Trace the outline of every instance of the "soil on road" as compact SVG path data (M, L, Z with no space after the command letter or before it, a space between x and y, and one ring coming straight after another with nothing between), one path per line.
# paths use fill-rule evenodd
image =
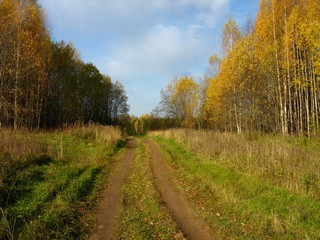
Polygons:
M116 225L117 221L117 215L121 206L121 187L129 170L129 168L135 157L136 144L136 140L128 140L126 147L126 152L124 158L118 164L114 172L110 178L108 185L109 186L104 193L103 198L101 204L99 208L98 219L98 224L93 234L89 240L109 240L116 239L115 232Z
M174 188L172 183L169 179L168 174L168 168L165 163L161 154L159 148L155 143L148 139L146 142L147 147L150 149L151 157L151 162L154 176L160 193L162 197L164 202L169 210L172 214L178 225L182 230L188 239L197 240L208 240L219 239L216 237L211 235L202 222L196 219L191 209L178 191Z
M172 181L170 181L168 173L168 168L161 154L158 146L151 140L144 140L143 144L146 146L150 154L149 156L157 189L161 195L162 201L171 214L174 220L182 231L187 239L196 240L211 240L218 239L217 237L212 235L204 224L194 216L193 212L177 189L173 185ZM116 232L116 227L118 220L118 214L121 208L122 198L121 187L125 180L131 164L134 161L137 144L135 140L128 140L126 147L126 152L124 156L117 166L114 172L111 176L108 183L108 187L104 194L99 210L98 217L98 224L90 240L106 240L117 239Z

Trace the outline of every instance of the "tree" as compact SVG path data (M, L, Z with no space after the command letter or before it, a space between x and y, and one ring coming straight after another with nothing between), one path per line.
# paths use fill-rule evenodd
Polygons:
M128 113L129 109L124 88L119 82L113 84L110 77L102 75L92 63L85 63L80 59L80 55L71 43L59 42L51 42L45 23L44 15L36 0L0 0L0 7L0 125L11 126L15 129L22 127L32 128L47 127L57 127L78 122L84 122L93 121L111 125L111 117L118 118Z
M182 127L192 127L196 111L199 104L198 99L199 87L198 83L195 82L192 77L181 77L180 79L176 78L173 79L164 90L161 91L161 104L160 102L161 109L165 114L168 117L176 119Z
M230 17L229 17L228 21L225 23L223 31L222 44L222 55L224 59L233 48L241 37L241 33L237 24L235 21L235 20Z
M211 79L215 77L219 74L220 69L221 61L220 57L216 54L215 54L211 56L210 55L208 63L207 78L211 78Z
M126 116L127 116L130 108L127 102L128 100L128 98L124 89L124 86L118 81L116 81L116 83L112 85L111 92L111 106L110 104L111 110L111 116L114 122L115 121L119 121L121 117Z
M77 57L78 55L77 50L73 47L71 43L66 44L63 40L60 42L51 44L51 59L48 70L48 79L46 108L46 112L44 113L45 125L49 127L54 127L61 126L65 123L70 123L82 120L83 104L81 95L80 88L83 85L80 79L81 69L84 63Z
M43 108L44 90L46 83L46 67L50 43L50 39L46 29L43 14L37 2L32 0L22 0L18 1L10 0L3 0L0 4L0 8L1 48L0 52L1 62L0 76L1 80L0 107L0 111L4 112L6 119L2 119L8 124L13 123L14 129L16 129L20 126L35 127L39 127L41 114Z
M319 17L316 13L319 9L319 1L315 0L310 0L304 1L300 0L294 1L265 0L260 2L260 9L256 24L256 31L259 39L261 62L268 62L268 66L265 68L275 86L275 90L277 122L278 129L285 135L289 133L296 133L300 135L306 134L310 136L312 127L315 134L316 126L319 126L318 107L317 78L314 70L316 65L318 51L315 46L319 38L318 28L319 24Z
M239 35L235 23L229 20L225 25L222 46L224 57L220 65L219 73L210 82L205 103L205 116L215 128L241 132L243 130L268 132L273 131L280 132L284 135L291 133L310 136L315 133L319 127L319 116L320 112L319 105L319 58L320 20L319 16L320 4L318 0L299 0L295 1L287 0L262 0L254 28L250 22L246 29L246 34L242 34L241 38L232 38Z

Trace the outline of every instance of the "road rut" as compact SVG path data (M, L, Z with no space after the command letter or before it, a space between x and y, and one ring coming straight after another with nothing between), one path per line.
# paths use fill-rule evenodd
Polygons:
M98 223L93 235L90 238L90 240L111 240L116 239L115 233L115 229L117 221L117 215L121 206L121 186L124 181L130 166L134 159L135 158L136 142L135 140L128 140L126 147L126 152L124 158L118 164L108 183L108 188L103 195L103 199L99 208Z
M145 143L150 151L151 158L151 162L154 176L160 193L168 209L169 209L177 223L184 233L188 239L195 240L208 240L219 239L216 237L211 235L204 225L197 219L195 217L191 209L181 195L172 185L172 183L169 179L168 174L168 170L162 157L159 148L155 143L150 140L146 140Z

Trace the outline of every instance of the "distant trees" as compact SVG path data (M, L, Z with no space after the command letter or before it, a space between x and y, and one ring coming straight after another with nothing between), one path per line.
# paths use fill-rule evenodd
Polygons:
M117 122L120 117L128 114L129 108L125 91L120 82L112 83L110 76L103 76L93 64L85 63L81 60L77 51L72 45L61 42L52 42L45 26L45 20L40 7L35 0L0 0L0 7L0 122L5 126L13 126L15 130L20 127L34 128L45 127L57 127L67 123L95 121L105 125Z
M182 77L180 78L175 78L170 82L166 88L161 91L161 99L160 108L166 117L172 118L176 120L181 126L187 127L191 127L194 123L194 119L198 106L198 101L199 87L198 83L194 81L193 77Z
M119 81L115 81L117 82L111 86L110 99L110 104L111 118L116 119L117 119L122 116L127 115L127 114L129 110L129 106L127 103L128 97L127 97L125 92L124 87Z
M206 126L216 130L241 132L246 131L271 132L278 132L284 135L291 134L311 136L319 133L320 127L320 2L316 0L261 0L258 14L255 22L249 21L243 32L231 17L224 26L221 49L222 59L216 54L209 58L209 68L196 98L190 97L192 103L199 99L200 119ZM162 100L160 105L168 117L185 120L187 115L192 116L191 112L180 115L184 105L179 101L175 101L176 92L182 92L176 90L184 87L177 87L179 80L171 82L161 93ZM194 109L195 104L186 104ZM190 89L197 89L193 85ZM188 90L188 84L184 86Z

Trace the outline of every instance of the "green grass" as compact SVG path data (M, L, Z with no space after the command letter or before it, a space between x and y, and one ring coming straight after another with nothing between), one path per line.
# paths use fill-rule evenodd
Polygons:
M21 239L25 240L44 239L82 239L88 236L92 228L94 216L93 211L103 186L117 160L113 156L117 151L118 140L112 129L105 129L101 127L98 134L96 128L69 129L69 131L48 133L23 133L27 137L19 136L23 139L37 139L43 150L46 145L45 151L40 156L37 146L31 154L23 154L17 155L18 151L11 155L9 165L1 179L0 190L0 239ZM22 143L7 140L9 147L5 150L9 153L8 149L17 146ZM22 142L28 146L30 140Z
M162 138L154 138L161 147L163 154L171 166L171 173L176 184L190 202L196 213L225 239L320 239L320 202L311 197L301 194L294 193L262 179L239 172L235 168L229 169L214 163L214 159L210 159L201 158L193 154L175 141Z
M298 138L293 136L284 137L272 134L246 133L240 134L224 132L204 131L185 129L174 129L170 130L149 133L152 135L158 135L168 139L175 140L197 155L210 159L220 166L240 172L246 175L256 177L272 183L291 192L299 193L320 200L320 143L319 139Z
M150 154L146 150L140 140L138 146L137 154L133 164L130 170L130 173L123 187L124 196L123 201L123 205L120 216L120 221L118 229L118 234L120 239L133 239L137 240L160 239L183 239L183 235L179 230L166 209L161 202L159 194L156 190L155 184L153 180L149 158Z

